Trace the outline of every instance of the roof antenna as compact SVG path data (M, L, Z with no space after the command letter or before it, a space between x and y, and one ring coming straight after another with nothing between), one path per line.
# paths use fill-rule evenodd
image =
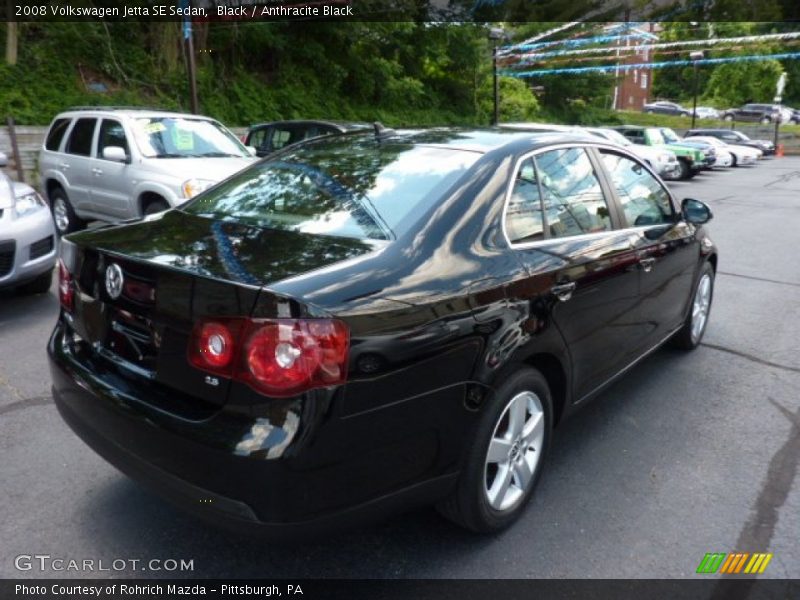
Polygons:
M375 137L380 140L380 139L394 135L396 133L394 129L388 128L381 123L377 121L373 123Z

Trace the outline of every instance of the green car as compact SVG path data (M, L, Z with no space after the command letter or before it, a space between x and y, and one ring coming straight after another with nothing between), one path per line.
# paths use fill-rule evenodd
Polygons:
M680 165L680 179L689 179L706 166L707 158L703 150L694 146L678 143L671 143L662 132L662 128L654 127L630 126L619 126L613 128L635 143L650 146L663 146L676 154Z

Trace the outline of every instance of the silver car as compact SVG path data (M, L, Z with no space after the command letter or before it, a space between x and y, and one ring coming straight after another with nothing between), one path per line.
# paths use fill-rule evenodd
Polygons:
M113 221L140 217L174 207L252 163L254 156L229 130L213 119L189 114L128 108L94 107L74 109L59 114L50 125L39 159L41 189L49 200L57 231L63 234L83 228L87 220Z
M53 268L56 261L56 244L54 228L50 213L45 202L33 188L20 182L13 182L0 170L0 289L20 288L24 291L35 293L47 292L51 286ZM0 168L7 165L7 156L0 152Z

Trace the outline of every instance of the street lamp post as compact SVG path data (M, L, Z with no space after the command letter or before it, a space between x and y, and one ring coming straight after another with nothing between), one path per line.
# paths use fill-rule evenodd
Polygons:
M698 61L704 57L703 51L694 51L690 53L690 58L693 62L693 103L691 127L694 130L696 117L697 99L698 62Z
M502 28L494 27L489 29L489 38L493 43L493 116L492 125L498 125L499 121L499 90L498 67L498 42L506 37L505 31Z

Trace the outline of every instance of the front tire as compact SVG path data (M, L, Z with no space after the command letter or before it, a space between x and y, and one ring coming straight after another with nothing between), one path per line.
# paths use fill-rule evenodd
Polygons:
M531 497L541 472L550 442L553 420L552 399L547 382L540 372L530 367L522 367L511 375L496 391L486 407L469 446L462 472L455 491L437 507L443 515L461 526L478 533L488 533L502 530L518 519Z
M679 159L680 170L678 179L683 180L687 180L692 178L696 173L692 169L687 160L683 159Z
M61 188L57 186L49 195L54 224L58 235L62 236L67 234L84 228L86 224L76 214L69 200L65 191Z
M673 345L686 351L695 349L701 342L707 326L713 295L715 273L711 264L706 262L703 266L697 283L688 315L682 327L672 339Z
M760 121L761 124L769 124L773 121L768 117L763 117Z
M736 155L732 154L731 156L732 160L731 167L735 168L736 166L737 168L737 163L738 163Z
M723 118L724 121L728 122L732 122L734 119L735 118L731 115L724 115Z
M144 216L155 214L168 210L169 206L167 202L163 200L153 200L148 203L143 212Z

